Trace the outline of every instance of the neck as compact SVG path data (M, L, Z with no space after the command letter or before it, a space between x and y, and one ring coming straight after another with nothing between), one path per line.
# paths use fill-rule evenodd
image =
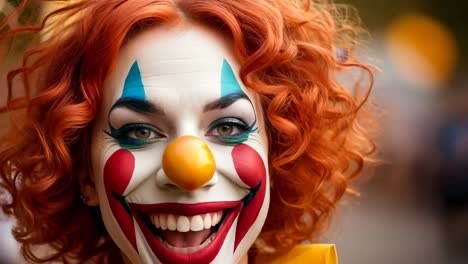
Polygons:
M245 254L240 260L238 263L239 264L248 264L248 254Z
M122 251L121 254L123 259L123 263L126 264L132 264L132 263L128 258Z

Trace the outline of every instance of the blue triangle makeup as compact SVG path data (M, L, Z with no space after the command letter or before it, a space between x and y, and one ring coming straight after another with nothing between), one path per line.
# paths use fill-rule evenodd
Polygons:
M129 98L145 100L146 96L143 83L141 77L141 75L139 67L137 61L135 61L130 69L125 81L123 90L121 98Z
M241 93L242 94L244 93L238 82L232 69L229 63L224 58L223 63L221 75L221 97L231 94Z

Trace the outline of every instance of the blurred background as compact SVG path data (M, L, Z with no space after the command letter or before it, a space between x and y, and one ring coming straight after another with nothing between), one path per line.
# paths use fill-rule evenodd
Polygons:
M379 118L381 125L378 141L380 148L379 158L386 160L355 185L361 193L360 197L347 197L340 205L331 228L319 242L329 242L337 244L340 263L347 264L411 264L415 263L438 264L457 264L468 263L468 39L466 19L468 12L468 1L438 0L341 0L336 2L355 6L362 20L363 25L370 33L361 43L362 59L380 68L382 72L376 76L373 93L374 101L384 112ZM0 220L0 263L18 263L16 246L9 236L10 221ZM33 3L17 21L12 21L12 25L27 23L41 12L41 6ZM15 5L21 0L0 0L0 19ZM0 63L0 76L4 77L5 70L18 59L14 54ZM29 40L25 38L15 48L20 53ZM5 116L0 115L0 130L5 127ZM1 88L0 93L0 104L6 99Z

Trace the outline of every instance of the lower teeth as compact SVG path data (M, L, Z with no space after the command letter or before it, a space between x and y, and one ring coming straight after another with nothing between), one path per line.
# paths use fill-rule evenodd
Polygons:
M201 244L199 246L191 247L186 247L182 248L178 247L175 247L171 245L166 241L161 239L160 240L165 246L174 251L180 253L192 253L202 249L209 245L215 238L217 233L213 233Z

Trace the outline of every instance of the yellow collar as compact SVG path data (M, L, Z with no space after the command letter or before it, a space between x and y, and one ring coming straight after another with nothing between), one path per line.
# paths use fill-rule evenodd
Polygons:
M331 244L309 244L307 245L301 245L294 247L291 251L281 256L271 260L271 257L266 254L259 254L256 258L254 263L257 264L271 263L272 264L302 264L306 263L321 264L338 264L338 260L335 245Z

